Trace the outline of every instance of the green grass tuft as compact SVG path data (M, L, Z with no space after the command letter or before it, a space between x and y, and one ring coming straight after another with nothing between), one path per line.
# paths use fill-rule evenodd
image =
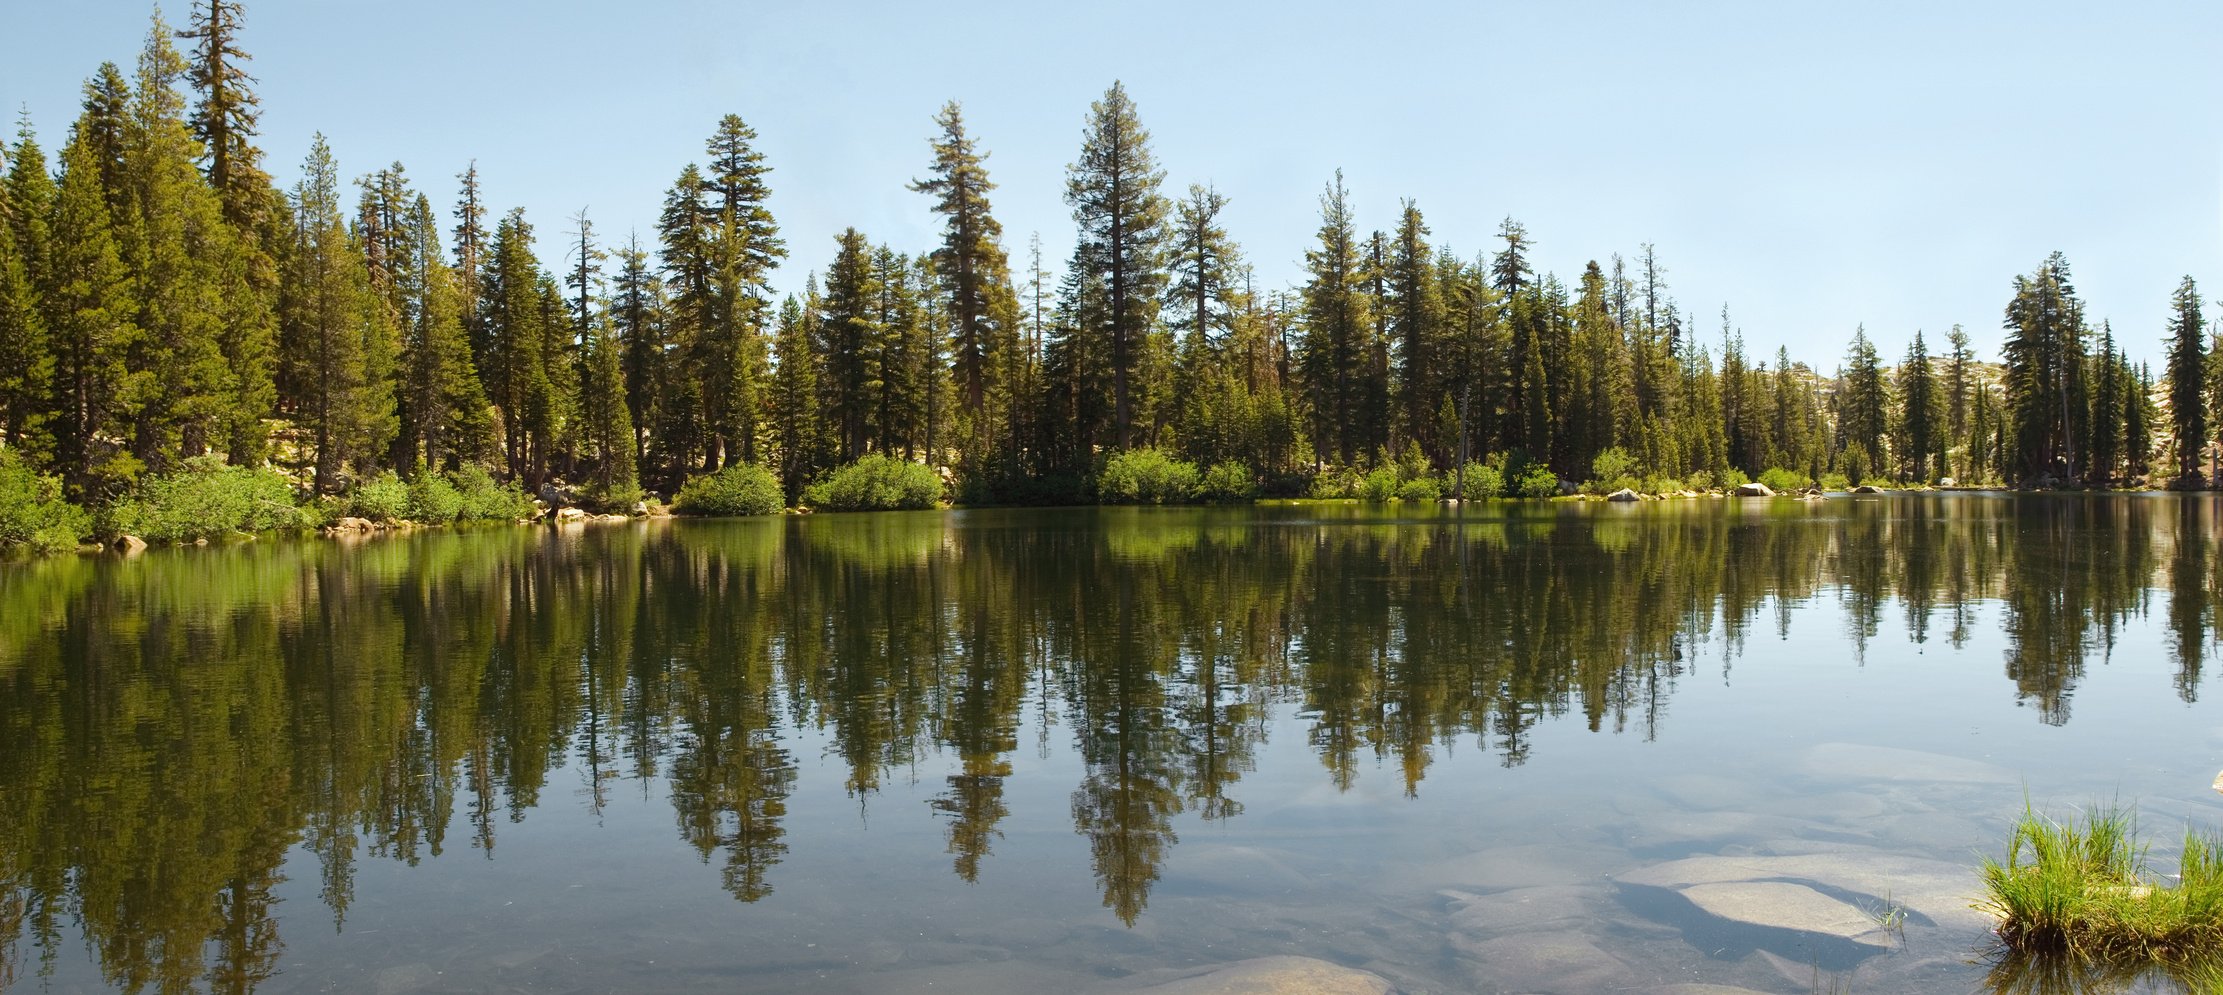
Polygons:
M2223 837L2188 829L2177 882L2170 884L2149 873L2134 814L2118 807L2094 807L2078 822L2061 823L2026 808L2011 834L2004 862L1987 859L1981 873L1988 895L1980 906L1999 918L1998 936L2012 954L2064 957L2073 962L2114 967L2212 964L2223 951Z

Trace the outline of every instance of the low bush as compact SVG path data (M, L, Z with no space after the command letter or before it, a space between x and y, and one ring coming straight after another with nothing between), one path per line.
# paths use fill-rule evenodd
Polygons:
M783 491L775 475L769 470L756 464L742 463L729 466L713 473L696 476L687 480L675 497L675 512L688 515L719 516L769 515L779 513L785 506Z
M1502 496L1505 492L1504 475L1498 467L1482 462L1469 462L1465 467L1463 485L1454 479L1454 488L1463 487L1463 491L1456 496L1466 500L1484 500Z
M65 501L58 478L38 474L22 464L14 451L0 450L0 551L20 546L39 553L61 552L73 548L92 531L91 518L84 510Z
M1591 469L1591 479L1583 488L1591 493L1607 493L1625 488L1632 489L1636 487L1637 460L1621 447L1608 447L1593 458Z
M1399 485L1396 496L1399 501L1412 502L1434 502L1442 498L1442 489L1437 479L1430 475L1412 477Z
M406 518L425 524L448 524L456 521L461 513L463 502L462 494L446 476L426 470L420 469L408 486Z
M1520 497L1543 498L1557 496L1559 487L1559 481L1556 475L1547 467L1541 464L1534 464L1518 477L1516 491Z
M1155 448L1139 448L1116 453L1108 461L1098 479L1097 490L1100 501L1116 504L1163 504L1185 502L1196 498L1200 477L1197 467L1192 463L1176 459Z
M1720 485L1724 490L1732 490L1751 482L1751 478L1743 471L1732 467L1724 475Z
M1775 491L1782 492L1804 489L1812 484L1811 479L1802 473L1782 467L1771 467L1761 474L1759 482Z
M1827 491L1843 491L1847 490L1856 485L1844 473L1825 473L1818 482L1820 488Z
M455 521L512 521L533 517L537 510L532 499L526 495L514 484L499 484L482 466L468 465L446 476L458 494L459 505L454 517Z
M1389 501L1397 497L1398 489L1401 485L1400 474L1394 466L1385 465L1376 468L1365 475L1358 484L1356 496L1365 501L1380 503Z
M1197 487L1197 498L1212 503L1239 503L1252 500L1258 495L1259 487L1249 468L1240 462L1224 461L1210 467L1204 474Z
M390 522L410 518L410 489L395 472L389 470L359 484L350 496L347 508L348 514L376 522Z
M131 534L153 541L189 542L236 532L251 533L306 526L311 520L296 503L292 482L275 470L229 466L220 455L189 458L175 472L144 480L132 493L105 509L95 531L108 535Z
M1306 495L1316 499L1346 499L1358 496L1362 479L1356 471L1349 468L1334 468L1314 475Z
M839 511L862 510L925 509L935 507L942 500L943 486L939 475L932 467L879 454L869 454L855 462L835 470L805 490L804 503L815 508Z

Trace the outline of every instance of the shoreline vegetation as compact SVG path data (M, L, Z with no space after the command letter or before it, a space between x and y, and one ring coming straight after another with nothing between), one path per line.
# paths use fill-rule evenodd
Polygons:
M835 239L802 292L775 299L770 277L792 252L768 206L773 169L739 114L716 121L699 162L679 165L650 240L603 241L583 211L546 243L522 212L486 203L475 165L463 163L452 206L436 206L398 162L348 180L320 135L286 187L266 167L240 0L192 0L183 30L154 17L135 63L97 66L53 162L27 117L0 155L0 549L71 550L88 540L195 541L339 522L506 520L678 510L706 514L897 507L1238 502L1262 497L1424 500L1729 492L1759 482L1776 491L1951 483L2036 489L2206 486L2222 460L2223 371L2191 276L2174 293L2162 369L2132 363L2106 322L2090 323L2059 252L2007 286L2002 354L1983 360L1957 324L1934 355L1922 331L1893 365L1857 325L1836 366L1751 354L1724 304L1717 335L1673 295L1655 246L1593 258L1573 280L1533 269L1530 232L1508 216L1481 253L1455 253L1410 200L1384 228L1362 229L1340 171L1324 185L1301 286L1260 288L1223 219L1229 196L1204 183L1173 192L1133 97L1116 81L1087 109L1065 189L1077 236L1063 268L1044 262L1039 234L1015 263L991 205L987 153L954 100L941 107L910 188L939 222L939 244L896 249L850 228Z

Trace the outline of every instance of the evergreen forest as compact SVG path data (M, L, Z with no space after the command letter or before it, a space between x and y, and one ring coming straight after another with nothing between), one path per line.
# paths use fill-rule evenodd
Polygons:
M1453 252L1411 200L1382 228L1357 218L1341 173L1325 179L1301 287L1259 287L1223 217L1230 195L1207 185L1171 188L1138 106L1116 81L1086 111L1065 189L1078 237L1069 260L1046 262L1036 237L1014 260L992 205L988 153L954 100L940 109L911 187L941 222L938 244L892 247L851 228L828 246L789 245L767 205L776 170L739 114L709 122L699 161L675 164L652 240L606 238L585 214L542 220L486 201L475 165L430 184L396 164L347 170L319 137L282 187L257 136L259 105L240 0L195 0L182 29L156 18L133 68L104 63L84 82L82 108L51 154L27 116L5 146L0 198L0 542L65 547L95 535L161 531L164 515L241 530L342 513L510 518L537 495L597 510L626 510L715 474L759 504L869 507L885 488L842 471L895 478L909 503L1011 504L1241 499L1254 495L1420 499L1562 494L1577 483L1661 493L1766 481L1780 488L1886 482L2093 488L2201 484L2223 409L2223 371L2191 276L2175 291L2169 327L2125 331L2164 339L2164 368L2131 362L2107 323L2091 323L2060 253L2002 282L2003 352L1979 357L1960 326L1887 357L1856 327L1841 356L1749 355L1726 307L1717 319L1677 303L1653 245L1593 261L1572 277L1535 270L1529 230L1508 217L1472 257ZM770 276L783 264L813 273L803 292L775 299Z

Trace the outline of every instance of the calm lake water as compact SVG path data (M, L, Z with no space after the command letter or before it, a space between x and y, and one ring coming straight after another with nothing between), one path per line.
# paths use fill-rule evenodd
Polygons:
M2091 802L2135 802L2165 870L2187 825L2222 824L2223 715L2206 672L2217 638L2223 506L2207 496L1954 496L1411 508L1337 506L973 511L419 533L356 542L284 541L0 565L0 987L11 990L1088 992L1136 987L1171 969L1294 953L1376 972L1407 991L1643 991L1693 981L1790 993L2041 990L1994 967L1973 898L1978 859L1997 852L2025 801L2062 815ZM1873 921L1814 925L1835 907Z

